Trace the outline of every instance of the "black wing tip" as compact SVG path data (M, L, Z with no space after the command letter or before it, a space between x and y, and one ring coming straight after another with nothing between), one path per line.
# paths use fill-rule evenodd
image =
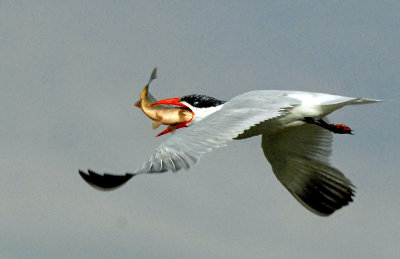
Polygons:
M300 199L303 204L307 208L314 213L320 216L328 216L332 214L343 207L349 205L349 203L353 201L355 194L354 186L350 183L344 184L338 184L334 182L329 182L318 179L313 179L305 189L301 193L297 193L296 198Z
M82 170L78 170L78 171L80 175L88 184L97 189L105 191L115 189L121 186L131 179L131 178L136 175L131 173L127 173L124 175L119 175L105 174L101 175L92 170L88 169L86 174L86 172Z

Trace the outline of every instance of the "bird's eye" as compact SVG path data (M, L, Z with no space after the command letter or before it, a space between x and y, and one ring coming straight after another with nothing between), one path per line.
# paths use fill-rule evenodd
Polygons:
M195 101L194 104L196 106L200 103L197 101Z

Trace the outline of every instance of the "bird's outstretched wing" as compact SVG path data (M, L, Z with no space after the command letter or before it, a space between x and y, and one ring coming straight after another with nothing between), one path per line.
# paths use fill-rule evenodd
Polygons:
M188 169L198 162L203 154L210 151L214 148L221 147L254 125L282 116L288 113L290 109L299 104L298 100L287 97L285 93L280 91L253 91L238 96L225 103L220 110L208 116L190 127L181 129L159 146L148 160L131 175L151 173L161 173L169 171L175 172L181 169ZM107 180L102 178L103 176L92 171L89 175L81 171L81 175L89 184L103 188L108 188L106 184ZM121 185L130 179L119 176L114 180L111 175L107 174L108 179L118 182Z
M329 157L331 153L332 139L332 133L318 126L309 124L306 124L301 126L286 128L274 134L263 134L262 139L262 147L265 155L270 163L275 174L278 179L295 198L305 207L314 213L323 216L331 215L330 214L351 202L354 195L353 184L341 172L330 165L329 161Z

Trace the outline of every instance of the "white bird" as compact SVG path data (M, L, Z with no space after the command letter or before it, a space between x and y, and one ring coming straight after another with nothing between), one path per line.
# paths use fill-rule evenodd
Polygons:
M329 158L331 154L332 138L332 133L351 134L351 129L343 124L327 124L325 117L330 113L347 105L374 103L381 100L348 97L319 93L296 91L260 90L241 94L226 102L204 95L191 95L158 101L155 105L176 105L190 110L194 114L192 119L159 146L147 161L135 171L124 175L98 174L91 170L87 173L79 170L80 174L86 182L95 187L104 190L116 188L128 181L132 177L140 174L163 173L169 171L175 172L184 169L188 170L199 161L203 154L226 144L230 141L262 135L262 141L261 146L265 156L270 163L274 174L283 185L302 205L317 215L326 216L330 214L351 202L354 191L351 181L329 163Z

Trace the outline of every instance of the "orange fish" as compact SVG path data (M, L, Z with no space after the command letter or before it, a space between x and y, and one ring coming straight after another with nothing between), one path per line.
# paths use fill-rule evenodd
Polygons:
M154 68L148 83L141 92L140 96L140 100L135 103L135 106L141 109L149 118L153 120L152 124L152 128L154 129L158 128L161 124L168 125L168 128L159 134L158 133L157 137L165 134L171 132L178 128L185 127L187 123L191 121L193 117L193 113L190 109L182 107L178 107L162 105L154 105L157 101L148 91L150 83L157 77L157 68Z

